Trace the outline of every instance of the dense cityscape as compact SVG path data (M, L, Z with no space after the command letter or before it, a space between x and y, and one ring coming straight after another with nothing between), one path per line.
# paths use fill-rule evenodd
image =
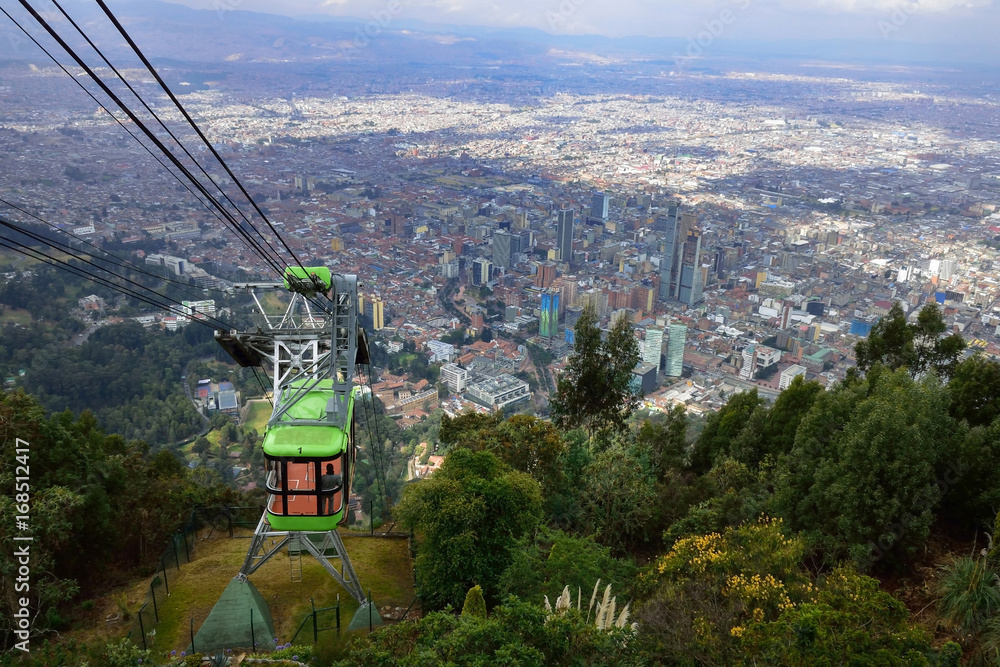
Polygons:
M398 84L399 92L347 92L352 81L296 81L292 95L251 65L182 97L294 252L306 262L361 276L366 324L392 353L410 339L432 364L444 364L442 378L454 407L540 409L571 347L573 326L586 304L593 304L605 326L625 312L642 347L635 381L651 410L681 403L694 414L721 404L725 396L751 386L772 397L798 375L832 385L854 365L853 346L897 300L911 319L929 302L941 304L948 324L980 349L996 353L1000 318L992 241L1000 232L996 148L997 106L990 95L948 84L832 77L815 72L679 72L637 63L632 71L635 93L601 92L618 86L606 72L571 93L551 83L507 81L463 97L475 76L443 71ZM2 196L86 239L131 245L162 239L167 249L144 258L207 287L238 269L262 276L265 268L153 160L142 156L118 124L53 67L12 64L2 70L3 118L0 147L6 165ZM437 406L437 393L405 375L386 379L382 399L409 417ZM541 373L526 346L529 341L552 356L553 368ZM217 165L208 170L222 189L233 184ZM479 342L465 345L458 328Z

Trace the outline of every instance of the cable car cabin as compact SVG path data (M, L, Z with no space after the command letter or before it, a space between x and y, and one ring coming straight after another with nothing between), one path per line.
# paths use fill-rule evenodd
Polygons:
M266 471L266 487L268 492L267 517L272 529L286 531L327 531L346 521L353 462L354 430L353 421L354 391L348 397L346 429L327 423L328 413L335 398L331 380L327 379L308 389L312 382L297 379L283 389L277 403L276 415L284 404L294 401L290 408L266 431L263 443Z

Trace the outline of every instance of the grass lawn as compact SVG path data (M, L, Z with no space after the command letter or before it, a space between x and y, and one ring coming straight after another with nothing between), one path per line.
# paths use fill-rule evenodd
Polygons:
M263 434L265 428L268 420L272 412L272 405L268 400L263 399L249 401L247 415L244 424L245 427L251 427L256 428L259 434Z
M218 457L220 452L219 440L222 433L217 429L208 432L205 436L212 446L209 451L212 456ZM198 457L192 451L197 439L178 448L177 451L189 460L191 460Z
M29 311L22 309L16 309L5 307L2 315L0 315L0 325L8 323L13 323L23 325L31 324L32 318Z
M156 634L157 651L184 650L190 642L190 623L193 618L196 633L230 580L238 572L250 543L248 539L231 539L217 532L212 540L199 540L192 562L183 566L179 572L168 571L171 596L159 601L160 622ZM282 643L289 642L311 609L310 597L318 608L334 606L340 594L342 627L346 629L358 605L315 560L307 556L302 558L302 582L291 582L289 558L282 551L251 576L251 580L269 604L277 636ZM357 537L343 530L342 536L363 587L369 589L377 606L407 607L415 597L409 552L406 540ZM333 646L345 641L346 631L338 639L336 631L320 633L319 645ZM296 644L311 644L313 640L310 623L296 637ZM334 611L319 617L320 627L334 625Z

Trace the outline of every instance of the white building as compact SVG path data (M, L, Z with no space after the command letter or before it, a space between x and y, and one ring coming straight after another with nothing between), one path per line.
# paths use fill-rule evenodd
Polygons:
M441 366L440 377L441 381L445 383L453 394L458 394L465 390L468 384L469 375L468 371L454 363L449 363Z
M212 317L216 314L216 305L214 300L202 300L198 301L182 301L183 310L184 314L176 316L179 323L185 322L189 319L203 319L207 316Z
M806 370L805 367L796 364L789 367L781 372L779 379L779 390L784 390L789 387L796 377L801 376L805 379Z
M435 340L431 340L426 344L431 353L430 363L445 362L449 362L455 357L455 349L454 345Z
M495 377L483 379L469 385L467 395L474 401L494 410L500 410L508 406L530 399L530 393L528 384L508 374L502 374Z
M775 364L779 362L781 357L781 351L761 345L755 346L756 356L755 367L759 370Z

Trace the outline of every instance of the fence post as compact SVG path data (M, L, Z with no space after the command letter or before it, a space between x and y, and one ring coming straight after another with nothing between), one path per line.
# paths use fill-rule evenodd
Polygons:
M372 614L372 604L373 606L370 587L368 593L368 600L367 600L369 608L369 628L370 634L373 630L372 621L373 623Z
M193 617L190 617L190 634L191 640L192 654L197 652L195 648L194 636L193 627Z
M373 510L374 498L370 502L370 532L373 536L374 530L374 515Z
M158 623L158 612L156 603L155 592L155 577L153 581L150 582L150 590L154 608L154 616L157 623Z
M312 611L312 620L314 635L314 643L318 642L318 626L315 607L313 598L310 598L311 605Z
M190 553L188 545L188 533L186 530L183 535L185 548L186 560L187 563L190 563Z
M254 652L256 652L256 647L254 626L253 617L253 607L250 610L250 625L252 640L252 647Z
M161 558L161 568L164 579L164 583L165 587L166 595L168 598L170 596L167 576L163 558Z
M174 551L176 568L179 570L180 568L178 552L176 542L177 534L175 534L172 539L173 553Z
M144 627L142 620L142 608L139 609L138 615L138 619L140 627L140 632L142 636L143 648L144 651L147 650Z
M336 615L336 624L338 635L339 636L340 631L341 627L340 606L340 595L338 592L337 596Z

